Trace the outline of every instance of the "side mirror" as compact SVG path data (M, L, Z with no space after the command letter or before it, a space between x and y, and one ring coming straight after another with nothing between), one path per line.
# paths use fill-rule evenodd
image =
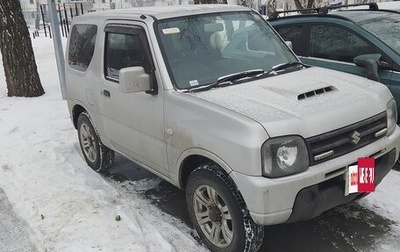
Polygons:
M354 62L357 66L362 67L366 69L366 77L369 79L380 82L379 74L378 73L378 69L381 64L380 59L382 55L380 54L365 54L357 56L353 60Z
M143 67L136 66L138 67L132 67L122 68L119 72L119 77L120 91L124 93L130 93L148 91L151 89L150 84L150 75L146 73Z
M293 50L293 45L291 41L285 41L286 45L292 50Z

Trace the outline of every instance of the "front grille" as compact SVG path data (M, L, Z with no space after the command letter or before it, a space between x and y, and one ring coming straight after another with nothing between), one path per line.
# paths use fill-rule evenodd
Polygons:
M307 142L310 158L310 165L314 165L329 160L356 150L373 142L385 136L387 131L387 115L385 111L372 117L351 125L326 133L306 139L306 144Z

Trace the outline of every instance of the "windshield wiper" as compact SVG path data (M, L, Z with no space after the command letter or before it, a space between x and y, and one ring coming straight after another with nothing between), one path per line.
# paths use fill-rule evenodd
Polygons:
M231 74L223 76L218 78L216 82L221 83L229 81L230 82L244 78L249 77L255 76L256 75L263 74L265 71L262 69L252 69L254 70L249 70L241 72Z
M276 72L286 69L291 68L296 66L300 66L304 67L305 66L302 62L296 61L291 62L283 63L273 66L270 70L266 71L258 76L256 77L261 78L263 78L267 76L273 75L277 75L278 73Z
M229 85L233 83L233 82L241 79L260 75L265 73L266 72L262 69L252 69L254 70L249 70L235 73L219 77L215 82L205 85L193 88L190 89L191 92L202 91L208 90L218 86L225 85Z
M273 66L271 70L266 71L262 69L256 69L239 72L219 77L215 82L208 84L192 88L186 91L190 92L194 92L203 91L211 89L215 87L226 85L231 85L235 81L245 78L253 77L257 79L264 78L271 75L276 75L278 71L279 71L297 66L304 66L303 62L296 61L292 61L294 62L289 62L280 64Z
M289 68L296 66L302 66L303 68L304 64L302 62L298 61L292 61L294 62L289 62L276 65L277 66L272 67L272 70L277 71Z

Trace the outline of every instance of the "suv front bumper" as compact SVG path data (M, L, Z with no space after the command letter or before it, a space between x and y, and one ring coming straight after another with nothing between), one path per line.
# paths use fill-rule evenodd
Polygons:
M356 193L345 196L345 184L344 175L349 165L355 164L359 157L372 157L376 158L376 180L378 185L394 165L399 155L400 141L400 128L397 128L389 137L385 137L371 144L352 152L334 159L312 166L306 171L301 173L285 177L274 179L244 175L233 171L230 174L240 190L249 210L251 215L256 223L260 225L269 225L306 220L313 218L334 207L364 196L365 194Z
M332 179L303 189L297 194L291 214L287 222L294 222L308 220L318 216L324 212L336 206L347 203L355 199L363 197L367 195L367 193L356 193L345 196L345 180L343 174ZM378 185L391 169L394 165L396 161L396 148L391 151L376 159L376 185Z

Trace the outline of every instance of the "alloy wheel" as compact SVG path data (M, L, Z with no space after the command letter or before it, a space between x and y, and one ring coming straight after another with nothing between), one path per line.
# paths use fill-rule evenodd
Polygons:
M89 160L91 162L96 162L97 158L97 151L96 142L94 134L90 128L90 126L85 123L84 122L81 126L80 136L82 145L82 148L85 155Z
M194 200L193 202L196 219L200 227L207 239L211 241L215 245L221 248L227 247L231 244L234 232L230 210L221 196L215 189L210 186L206 185L199 185L196 189L194 193Z

